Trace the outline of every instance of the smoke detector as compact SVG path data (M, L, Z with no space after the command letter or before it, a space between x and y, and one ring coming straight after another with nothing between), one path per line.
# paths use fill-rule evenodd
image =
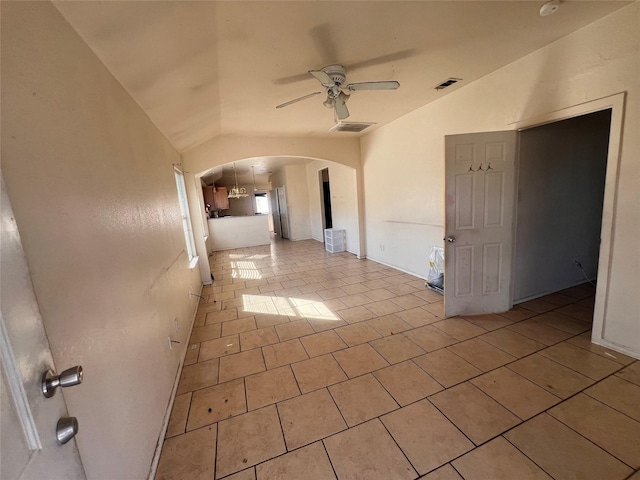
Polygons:
M542 5L540 8L539 13L541 17L549 16L555 13L560 7L560 0L550 0Z

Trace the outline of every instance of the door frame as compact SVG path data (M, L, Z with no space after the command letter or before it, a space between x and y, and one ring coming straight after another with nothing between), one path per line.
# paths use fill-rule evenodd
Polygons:
M613 234L616 220L615 215L615 209L618 191L618 177L624 120L624 112L626 92L616 94L516 122L512 124L516 130L521 131L539 126L609 109L611 109L611 119L609 137L602 218L601 234L595 302L592 332L592 342L617 350L624 350L618 345L614 345L604 339L605 318L610 287L611 263ZM515 272L512 272L511 297L512 302L514 296ZM519 168L519 155L516 160L516 176ZM516 205L514 221L518 214ZM516 247L514 241L513 252Z
M326 169L328 179L330 179L330 170L328 166L318 169L317 172L319 185L320 207L321 220L322 230L322 238L325 243L324 232L327 227L326 222L327 215L326 214L326 203L324 193L324 186L323 173ZM330 180L326 180L329 185L330 190ZM332 212L330 211L332 222L333 224ZM330 210L332 205L329 205Z
M276 187L276 203L278 207L278 219L280 230L280 238L285 239L290 239L290 226L288 209L286 197L286 190L284 185L282 186ZM287 237L284 236L283 231L282 211L282 207L280 199L280 191L284 199L284 208L286 213L285 228L287 233Z

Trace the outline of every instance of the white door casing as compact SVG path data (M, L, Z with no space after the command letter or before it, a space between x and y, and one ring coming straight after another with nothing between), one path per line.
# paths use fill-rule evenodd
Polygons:
M616 201L618 193L618 181L622 147L622 136L624 128L626 93L622 92L616 94L579 104L531 118L521 120L510 125L519 130L530 128L587 114L611 108L611 120L602 219L601 239L598 266L597 289L595 299L592 334L591 342L640 359L638 348L628 346L633 343L620 339L625 337L638 339L638 335L618 334L616 341L612 341L607 330L618 324L614 319L616 314L610 315L609 297L611 290L613 255L613 246L616 218Z
M511 283L515 181L515 163L517 148L517 131L506 131L445 136L445 313L447 317L463 314L479 314L507 311L511 306ZM451 243L448 238L456 240Z
M276 187L277 196L277 200L279 212L280 220L281 233L281 237L285 239L289 239L290 237L289 227L288 212L286 197L285 187Z
M67 408L60 388L52 398L44 398L40 385L42 373L48 369L55 370L52 356L34 292L21 241L3 179L1 183L0 276L1 289L0 344L2 368L0 410L0 478L8 480L24 480L48 478L82 480L85 476L75 439L64 445L57 445L55 434L56 425L59 418L67 415Z

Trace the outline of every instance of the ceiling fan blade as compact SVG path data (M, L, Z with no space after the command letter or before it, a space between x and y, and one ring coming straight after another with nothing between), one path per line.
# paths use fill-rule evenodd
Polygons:
M367 82L353 83L346 86L347 89L351 91L364 90L394 90L399 88L400 84L396 81L376 81L374 82Z
M353 63L340 63L340 60L331 41L327 25L320 25L313 28L311 34L323 58L324 64L329 64L337 62L344 66L345 70L350 72L359 69L386 63L390 63L417 55L419 50L413 49L409 49ZM274 84L279 85L283 85L302 81L308 78L305 74L298 74L274 80Z
M337 52L336 46L332 38L331 29L331 25L327 23L323 23L312 27L310 31L310 36L317 50L321 57L323 63L326 65L332 64L338 62L339 56Z
M310 94L309 94L295 99L276 106L277 109L282 108L287 106L301 101L314 96L321 94L323 92L315 92Z
M343 65L347 71L352 71L358 69L381 64L385 63L389 63L411 57L417 54L417 49L408 49L405 50L373 58L350 64L343 64Z
M341 92L339 96L335 98L334 106L336 115L339 120L345 119L349 117L349 112L346 105L346 101L349 97Z
M311 70L308 73L315 77L324 87L329 88L335 86L335 83L324 71L320 70L317 71Z
M299 74L286 77L274 80L273 84L278 85L286 85L306 80L310 79L309 78L309 74L307 73L302 73L304 74Z

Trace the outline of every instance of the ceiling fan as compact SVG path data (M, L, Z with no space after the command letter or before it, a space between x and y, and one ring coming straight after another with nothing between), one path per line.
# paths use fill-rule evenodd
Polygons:
M329 65L319 70L310 70L308 73L318 80L325 89L327 97L323 104L325 107L334 109L334 115L337 120L342 120L348 118L349 114L346 104L350 96L350 92L361 90L394 90L399 88L400 84L396 81L378 81L353 83L345 85L346 77L345 67L339 65ZM323 92L319 91L295 99L276 106L276 108L282 108L301 101L321 94Z

